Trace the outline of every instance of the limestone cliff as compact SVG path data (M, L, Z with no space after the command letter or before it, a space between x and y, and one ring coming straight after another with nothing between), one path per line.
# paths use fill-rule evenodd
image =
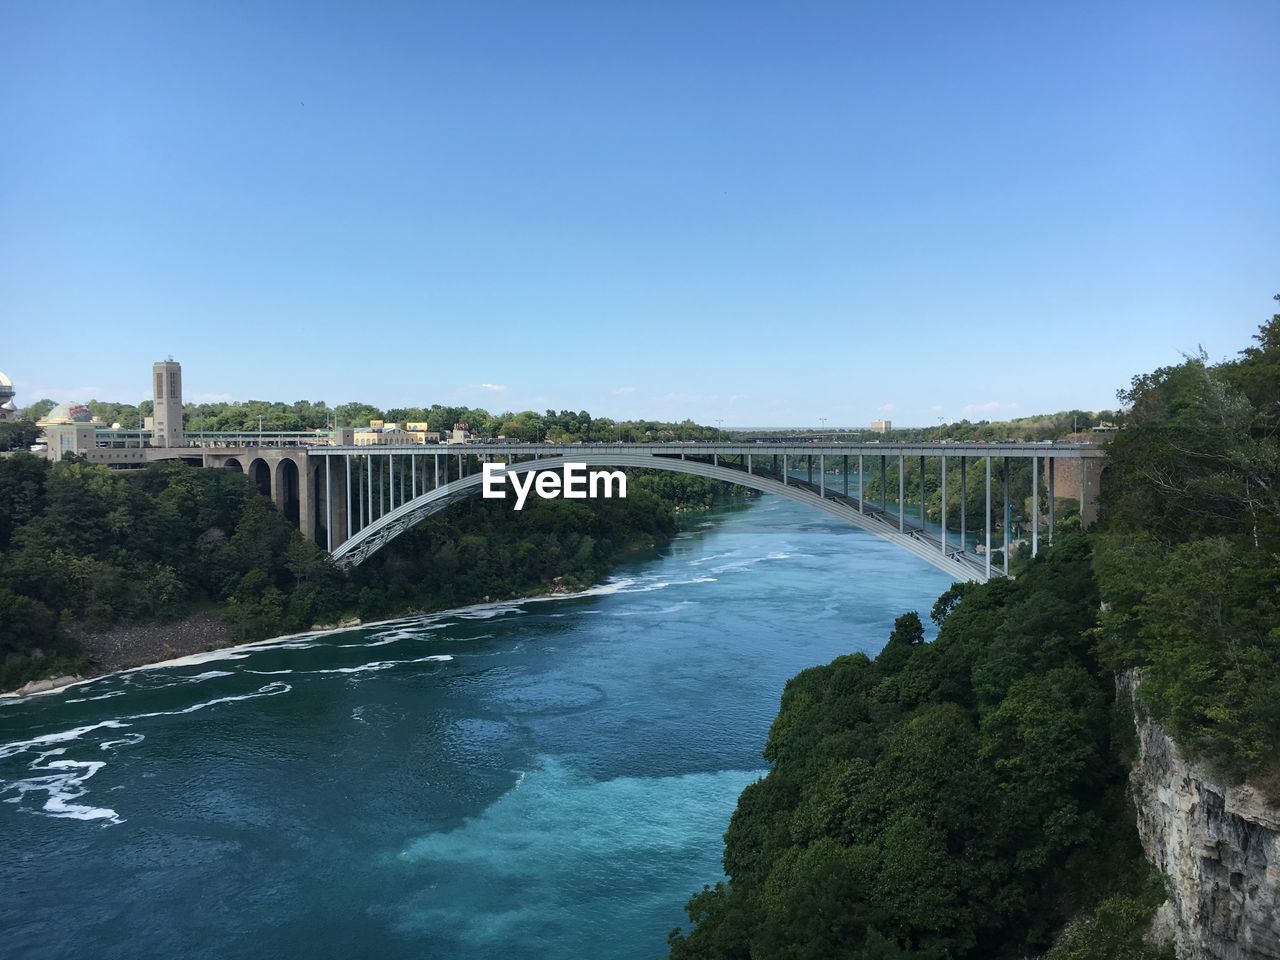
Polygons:
M1183 757L1159 724L1135 714L1139 749L1129 777L1137 818L1138 831L1147 856L1168 878L1170 895L1157 917L1154 934L1162 940L1173 936L1179 960L1280 960L1280 810L1246 785L1231 785L1209 774L1202 766ZM1132 691L1134 676L1123 677L1120 684Z

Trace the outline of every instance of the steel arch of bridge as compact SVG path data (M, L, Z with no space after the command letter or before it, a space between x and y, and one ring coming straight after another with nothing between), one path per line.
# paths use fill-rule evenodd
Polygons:
M1033 514L1039 518L1038 462L1044 458L1049 489L1049 538L1053 529L1053 465L1056 459L1099 456L1102 452L1025 444L1012 448L917 443L827 450L787 445L781 455L784 469L776 474L757 465L759 459L778 456L772 444L745 448L740 445L613 444L566 447L510 444L498 449L481 444L467 448L377 447L313 449L308 456L324 460L317 477L324 495L330 553L339 565L356 566L414 525L466 497L481 493L482 472L449 479L447 462L456 457L461 468L465 457L536 457L506 464L510 473L562 469L568 463L597 467L656 469L726 481L807 505L890 542L959 580L982 581L1007 572L1007 551L1000 571L991 566L991 459L1031 458ZM961 490L967 478L962 468L966 460L985 460L986 538L984 557L927 529L922 516L919 523L907 522L901 469L907 457L940 457L944 492L948 460L961 459ZM878 505L838 492L827 482L826 463L828 456L845 457L845 490L850 456L859 460L859 478L865 477L863 456L880 460L882 482L887 459L898 459L898 513L887 511L888 496ZM817 484L788 474L787 457L815 458L821 465ZM334 462L345 495L347 530L334 535ZM417 464L422 461L423 489L428 483L426 467L433 457L437 481L428 491L417 493ZM356 467L363 490L355 503L351 499L352 459L365 458ZM402 457L400 502L396 503L394 473L383 469ZM410 457L414 479L406 497L403 461ZM368 499L368 518L355 529L352 512L363 510ZM1005 536L1009 530L1009 494L1006 478L1004 492ZM1085 504L1084 463L1080 463L1081 503ZM1033 523L1032 550L1038 549L1039 522ZM446 482L439 483L440 458L445 458ZM374 478L374 462L379 461L377 482ZM389 494L390 509L382 509Z

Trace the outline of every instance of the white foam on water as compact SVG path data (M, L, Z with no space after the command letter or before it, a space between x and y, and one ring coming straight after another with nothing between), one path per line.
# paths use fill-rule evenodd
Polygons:
M109 699L115 697L122 696L130 691L124 690L114 690L96 696L79 698L71 698L64 701L67 703L81 703Z
M784 551L776 551L757 557L746 558L711 568L712 573L734 572L748 569L762 562L786 560L801 556L811 556L807 554L796 554Z
M98 745L101 750L106 750L113 749L120 746L132 746L145 740L145 735L140 733L131 733L120 739L104 741Z
M14 792L15 796L6 798L4 802L19 804L28 793L45 793L47 798L39 810L25 808L27 812L44 814L52 817L77 819L83 821L104 820L110 823L123 823L115 810L72 803L88 791L84 784L106 764L102 761L82 761L59 759L40 763L50 757L60 757L67 748L57 748L40 753L29 769L46 774L0 784L0 792Z
M628 593L643 593L666 589L672 586L694 585L705 583L717 582L718 578L710 576L701 576L690 579L680 580L654 581L630 590L624 592Z
M263 697L279 695L290 692L292 688L288 683L276 681L267 684L261 687L255 692L247 694L217 698L195 704L178 710L168 711L158 711L129 715L125 719L133 720L164 716L175 716L189 714L213 706L224 703L245 701Z
M431 662L446 662L455 659L451 654L437 654L416 658L397 660L376 661L350 667L321 668L306 670L283 669L279 670L246 670L242 672L258 675L283 675L287 674L304 675L349 674L383 671L401 665Z
M197 683L222 677L232 676L235 674L229 671L211 670L195 675L183 678L183 683Z
M54 733L46 734L23 741L14 741L0 746L0 759L7 758L36 747L76 740L97 729L118 729L130 726L130 724L117 720L106 720L97 723Z
M610 616L623 618L637 616L654 616L671 615L691 606L699 606L698 601L690 600L682 600L656 609L647 607L636 609L611 611Z
M451 655L441 654L403 660L377 661L353 667L326 668L299 672L306 674L354 674L368 672L378 672L394 668L398 666L429 662L448 662L455 658Z
M698 566L713 560L722 559L737 556L738 552L734 551L729 553L706 555L696 560L690 561L689 566Z

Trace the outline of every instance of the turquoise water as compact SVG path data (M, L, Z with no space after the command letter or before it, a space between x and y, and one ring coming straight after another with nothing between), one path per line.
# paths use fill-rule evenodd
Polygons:
M700 516L663 553L624 565L608 583L576 597L499 604L203 655L171 666L117 675L0 707L0 940L5 957L173 958L177 957L658 958L690 892L721 878L722 836L740 790L764 772L760 753L787 677L845 652L878 650L898 613L927 610L948 581L929 566L871 537L798 505L766 497L743 509Z

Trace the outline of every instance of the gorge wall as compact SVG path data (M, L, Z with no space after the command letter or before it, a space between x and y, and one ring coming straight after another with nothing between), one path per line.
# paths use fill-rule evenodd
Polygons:
M1280 960L1280 807L1268 803L1259 792L1246 785L1231 785L1210 774L1202 765L1186 759L1160 725L1135 713L1139 751L1130 772L1131 792L1137 812L1137 827L1146 856L1169 878L1169 898L1157 915L1153 936L1161 940L1174 939L1179 960ZM1132 693L1137 682L1132 674L1121 678L1121 686Z

